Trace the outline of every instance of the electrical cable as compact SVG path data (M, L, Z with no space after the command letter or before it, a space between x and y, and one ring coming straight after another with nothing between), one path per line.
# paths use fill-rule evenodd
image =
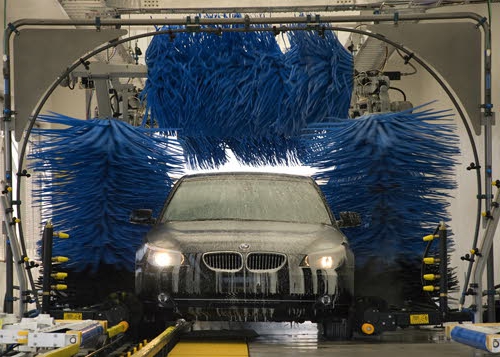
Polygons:
M114 118L118 118L121 114L119 111L119 105L120 99L117 91L115 90L117 89L112 88L111 90L113 94L111 95L110 100L110 105L112 112L112 117Z
M414 70L411 72L401 73L401 76L408 76L416 74L418 71L416 67L410 62L410 58L405 56L396 48L396 51L401 58L405 61L405 65L409 65Z
M5 29L7 26L7 0L4 0L3 19L3 23Z
M6 350L7 351L2 352L2 354L0 354L0 357L2 357L7 356L10 352L14 351L12 350L20 345L18 344L12 344L14 345L10 345Z
M388 62L389 56L389 50L387 45L385 48L385 58L379 70L379 72L383 72Z
M72 80L69 74L67 78L68 82L68 87L70 90L74 90L75 88L75 83L74 80L72 85L71 82L72 84Z
M406 101L407 99L405 92L399 88L395 87L390 87L388 88L399 92L403 95L403 101Z
M323 29L356 33L366 35L372 37L389 44L409 55L413 54L413 59L423 67L438 83L446 93L457 111L465 127L469 141L471 145L475 163L479 167L479 161L476 144L470 127L465 115L458 102L451 91L437 73L422 60L403 46L386 38L385 36L378 34L356 29L331 26L324 26ZM43 107L51 95L65 77L80 65L80 60L62 72L64 74L58 78L46 92L38 104L29 122L19 156L18 167L19 172L21 174L30 134L39 115ZM141 38L157 35L190 31L187 29L170 29L140 34L108 43L92 51L80 59L84 61L109 48L123 43ZM203 31L216 33L227 32L266 31L275 31L275 29L262 27L258 28L226 28L212 27L210 28L204 28ZM478 197L478 204L476 224L475 241L477 241L481 219L481 199ZM479 197L482 191L481 175L480 170L476 170L477 178L477 191ZM280 31L301 30L308 30L304 27L292 28L294 27L281 26ZM20 197L22 184L19 180L16 191L17 197ZM18 204L17 209L18 216L21 217L21 208ZM23 242L24 238L20 230L19 240ZM486 44L488 48L489 37ZM23 224L21 220L19 227Z
M110 56L109 53L109 47L106 51L107 61L108 64L110 62L112 58L116 55L117 51L117 47L116 46L113 50L112 54Z
M488 13L488 21L491 27L492 23L492 13L491 4L491 0L487 0L486 3L487 3Z
M91 106L94 90L95 89L91 89L90 95L89 98L86 109L86 118L89 119L91 118Z

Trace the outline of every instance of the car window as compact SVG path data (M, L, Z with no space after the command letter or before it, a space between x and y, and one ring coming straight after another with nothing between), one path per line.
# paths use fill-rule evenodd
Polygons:
M194 179L183 181L178 187L165 210L161 221L225 220L258 220L306 223L332 224L328 211L322 198L313 183L307 180L293 180L235 177L231 178L216 178Z

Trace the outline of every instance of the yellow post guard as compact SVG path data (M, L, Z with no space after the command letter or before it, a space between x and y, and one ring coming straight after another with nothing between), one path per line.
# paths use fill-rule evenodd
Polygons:
M63 284L58 284L54 285L51 285L51 289L60 291L63 290L67 290L67 285Z
M62 272L57 272L59 273L55 273L51 274L51 277L57 280L61 280L65 279L68 275L68 273Z
M423 237L423 241L428 242L428 241L432 241L434 238L438 238L438 235L430 234L432 235L427 235Z
M52 257L52 261L55 262L63 263L69 261L69 258L68 257L60 256L55 256L57 257Z
M129 326L128 322L124 321L121 321L121 322L114 326L113 326L106 330L108 335L110 339L111 338L121 333L123 333L127 331L129 327Z
M440 262L440 259L431 257L427 257L423 259L424 264L429 264L427 265L435 264Z
M423 274L423 279L429 281L433 281L439 279L440 279L440 275L436 274L425 274L424 276Z

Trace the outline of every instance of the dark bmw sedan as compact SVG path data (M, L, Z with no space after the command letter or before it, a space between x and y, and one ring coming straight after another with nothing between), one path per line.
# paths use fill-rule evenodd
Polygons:
M356 214L343 214L344 221L336 221L316 183L309 177L280 174L246 173L217 173L185 176L176 183L159 217L154 220L149 210L134 211L131 219L137 223L150 223L155 225L136 254L136 291L141 300L153 307L156 315L160 314L167 319L180 318L214 321L311 321L321 323L326 338L345 338L351 336L350 313L354 288L354 259L346 238L338 228L358 223Z

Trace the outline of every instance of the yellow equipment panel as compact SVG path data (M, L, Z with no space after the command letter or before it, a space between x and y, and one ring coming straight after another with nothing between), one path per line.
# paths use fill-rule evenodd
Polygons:
M168 355L170 357L192 357L196 356L198 357L202 356L233 357L247 357L249 356L247 343L241 342L217 342L219 343L211 342L178 342Z

